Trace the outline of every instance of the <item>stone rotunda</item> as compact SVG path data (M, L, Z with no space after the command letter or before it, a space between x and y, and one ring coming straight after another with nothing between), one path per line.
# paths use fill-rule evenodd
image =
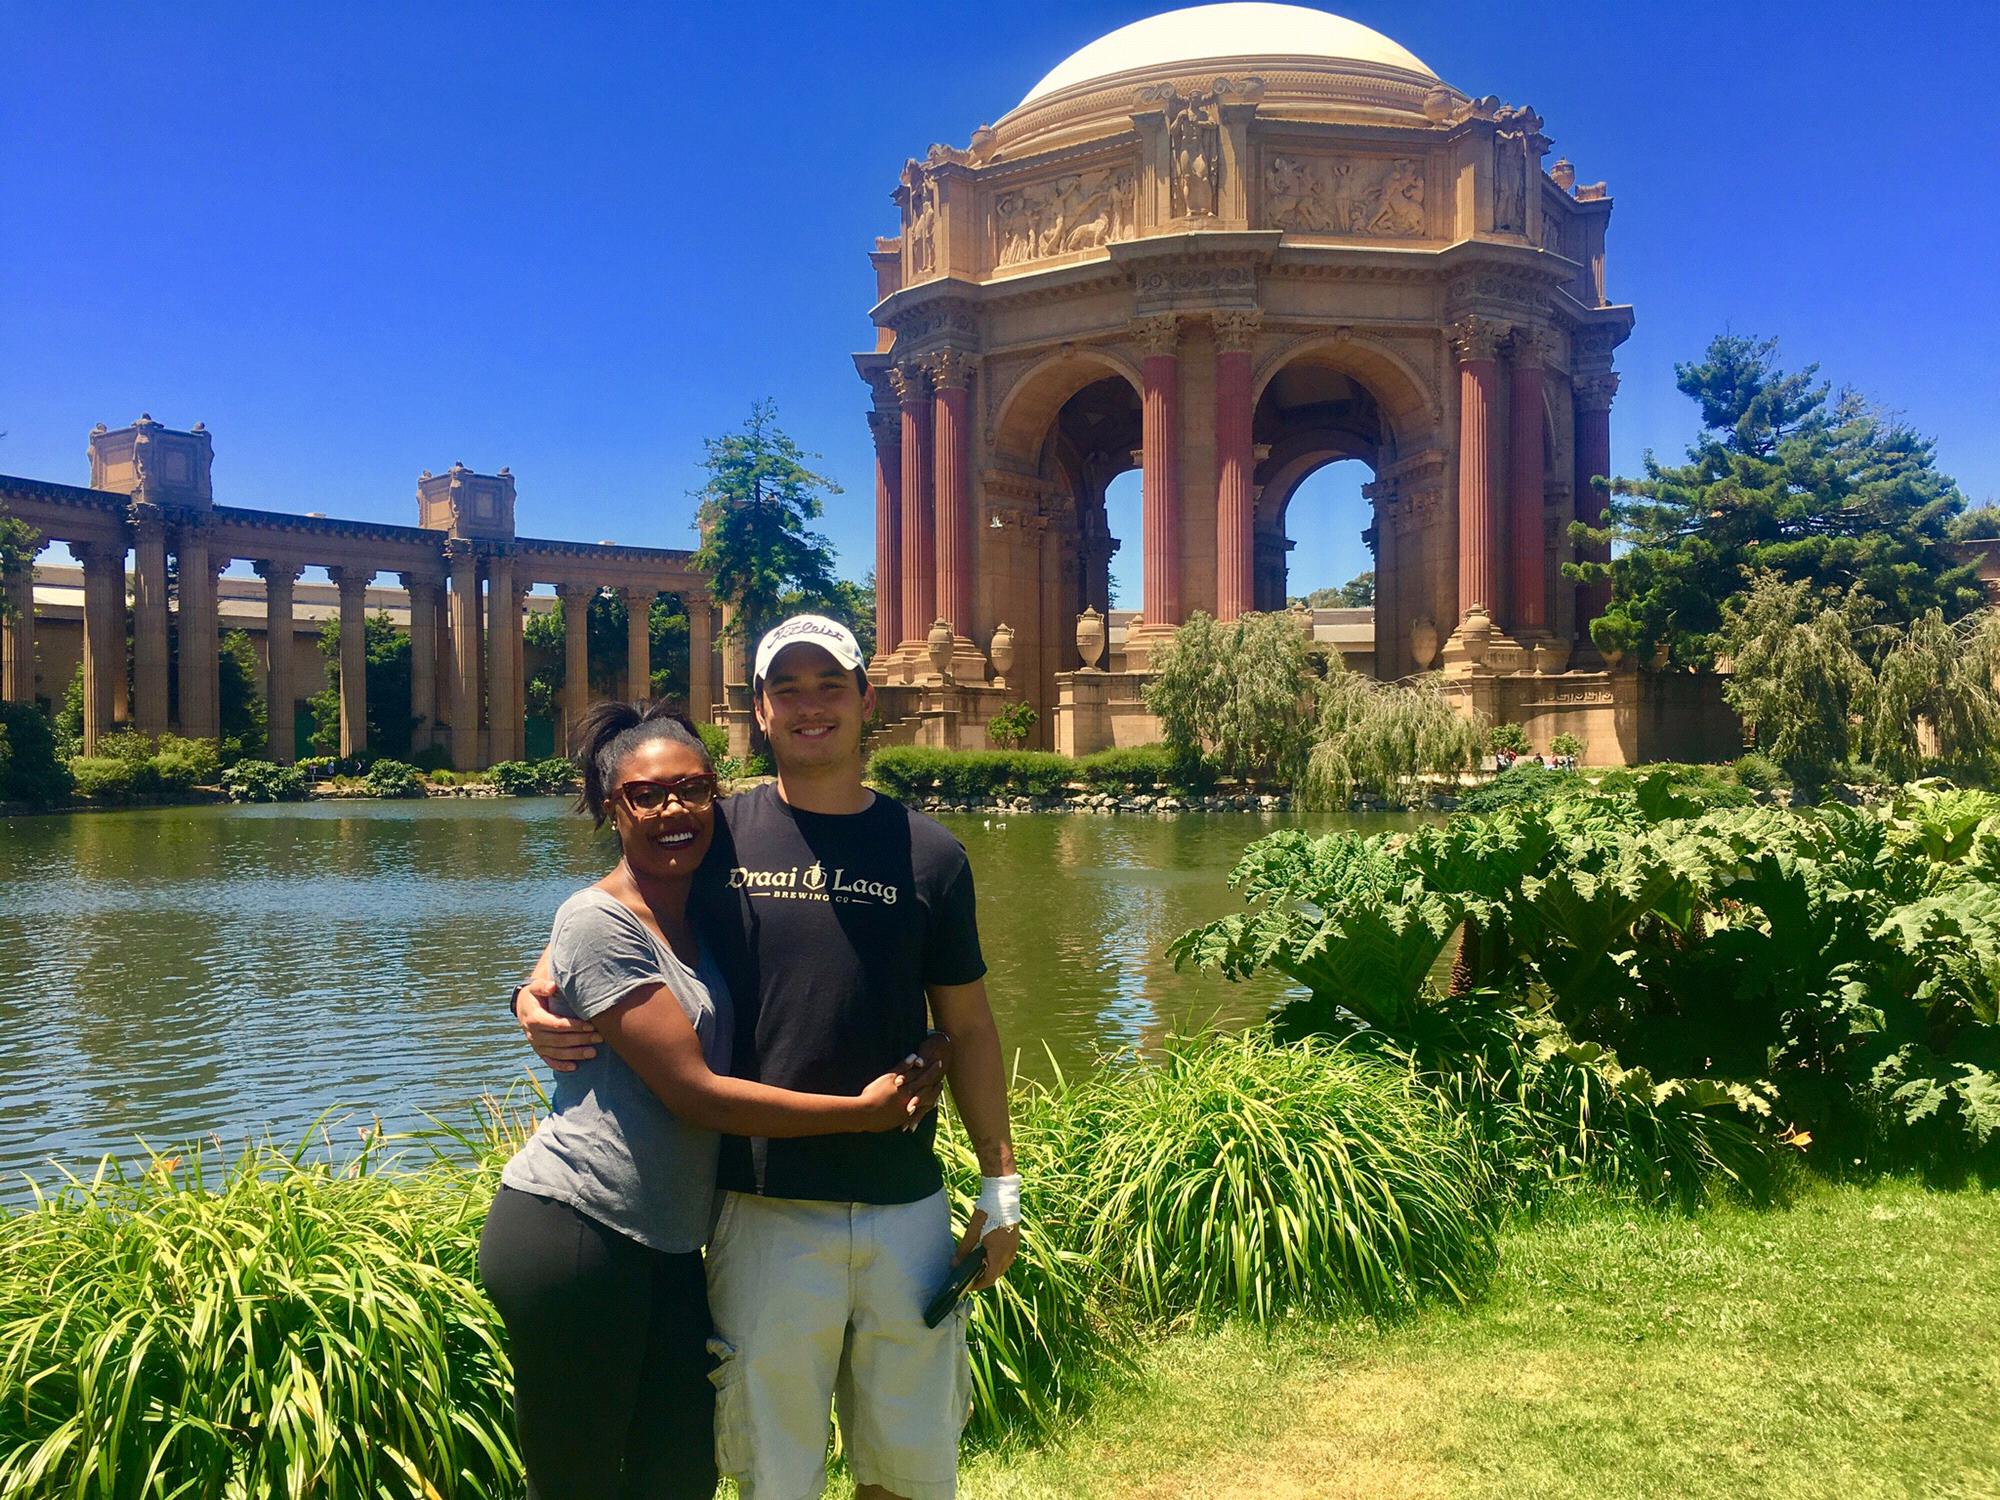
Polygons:
M1606 187L1578 183L1532 109L1462 92L1397 43L1359 24L1303 6L1231 2L1175 11L1118 29L1065 59L996 123L905 163L895 195L902 232L875 245L877 349L855 359L875 398L878 656L871 665L891 739L979 747L993 711L1023 697L1038 710L1037 742L1074 754L1158 737L1140 699L1150 650L1190 613L1285 609L1288 504L1311 473L1343 458L1367 463L1377 586L1372 668L1383 679L1441 668L1464 704L1526 727L1538 746L1571 729L1603 764L1694 751L1723 724L1691 684L1600 657L1586 630L1607 596L1563 579L1571 521L1602 510L1590 477L1608 472L1614 354L1634 316L1605 295ZM1110 557L1123 545L1143 560L1138 616L1107 632ZM1107 527L1106 486L1133 467L1141 470L1141 535L1115 538Z

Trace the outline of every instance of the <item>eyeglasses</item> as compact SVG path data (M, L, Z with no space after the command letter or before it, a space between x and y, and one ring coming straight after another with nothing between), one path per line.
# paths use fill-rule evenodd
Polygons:
M682 807L690 811L703 811L713 803L717 789L717 778L710 773L667 781L635 780L623 783L615 790L618 796L634 814L648 814L662 811L671 799L678 800Z

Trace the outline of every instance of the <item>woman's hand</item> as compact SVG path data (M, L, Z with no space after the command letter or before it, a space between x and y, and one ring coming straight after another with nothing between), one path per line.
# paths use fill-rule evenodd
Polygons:
M860 1108L859 1129L870 1132L913 1129L935 1105L945 1077L945 1063L927 1039L923 1050L933 1055L910 1054L899 1068L879 1076L863 1089L858 1097ZM948 1038L944 1049L948 1056Z

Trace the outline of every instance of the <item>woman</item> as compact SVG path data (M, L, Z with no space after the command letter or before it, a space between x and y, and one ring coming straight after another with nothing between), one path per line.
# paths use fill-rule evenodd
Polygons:
M687 916L689 885L711 842L716 776L707 752L687 722L659 707L606 703L587 714L577 737L584 787L578 808L615 825L624 857L609 875L566 901L556 915L547 957L568 1008L591 1021L609 1046L556 1081L552 1114L507 1165L481 1240L480 1275L507 1328L515 1372L518 1428L533 1500L711 1497L716 1484L708 1315L700 1253L712 1215L718 1132L773 1137L900 1129L935 1098L936 1069L888 1071L856 1097L795 1093L728 1077L732 1021L723 978Z

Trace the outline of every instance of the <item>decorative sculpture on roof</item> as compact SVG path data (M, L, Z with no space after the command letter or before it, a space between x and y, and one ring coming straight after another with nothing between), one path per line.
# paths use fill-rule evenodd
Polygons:
M1280 155L1272 158L1265 173L1264 220L1273 227L1300 232L1395 237L1421 237L1425 232L1425 176L1422 164L1408 158L1321 158Z
M1136 232L1136 176L1130 169L1120 168L1070 174L1009 189L995 197L992 210L993 259L996 266L1006 267L1034 260L1107 245L1113 241L1132 238Z
M1221 179L1220 112L1215 94L1186 97L1171 89L1164 96L1170 157L1173 217L1213 217L1217 211Z

